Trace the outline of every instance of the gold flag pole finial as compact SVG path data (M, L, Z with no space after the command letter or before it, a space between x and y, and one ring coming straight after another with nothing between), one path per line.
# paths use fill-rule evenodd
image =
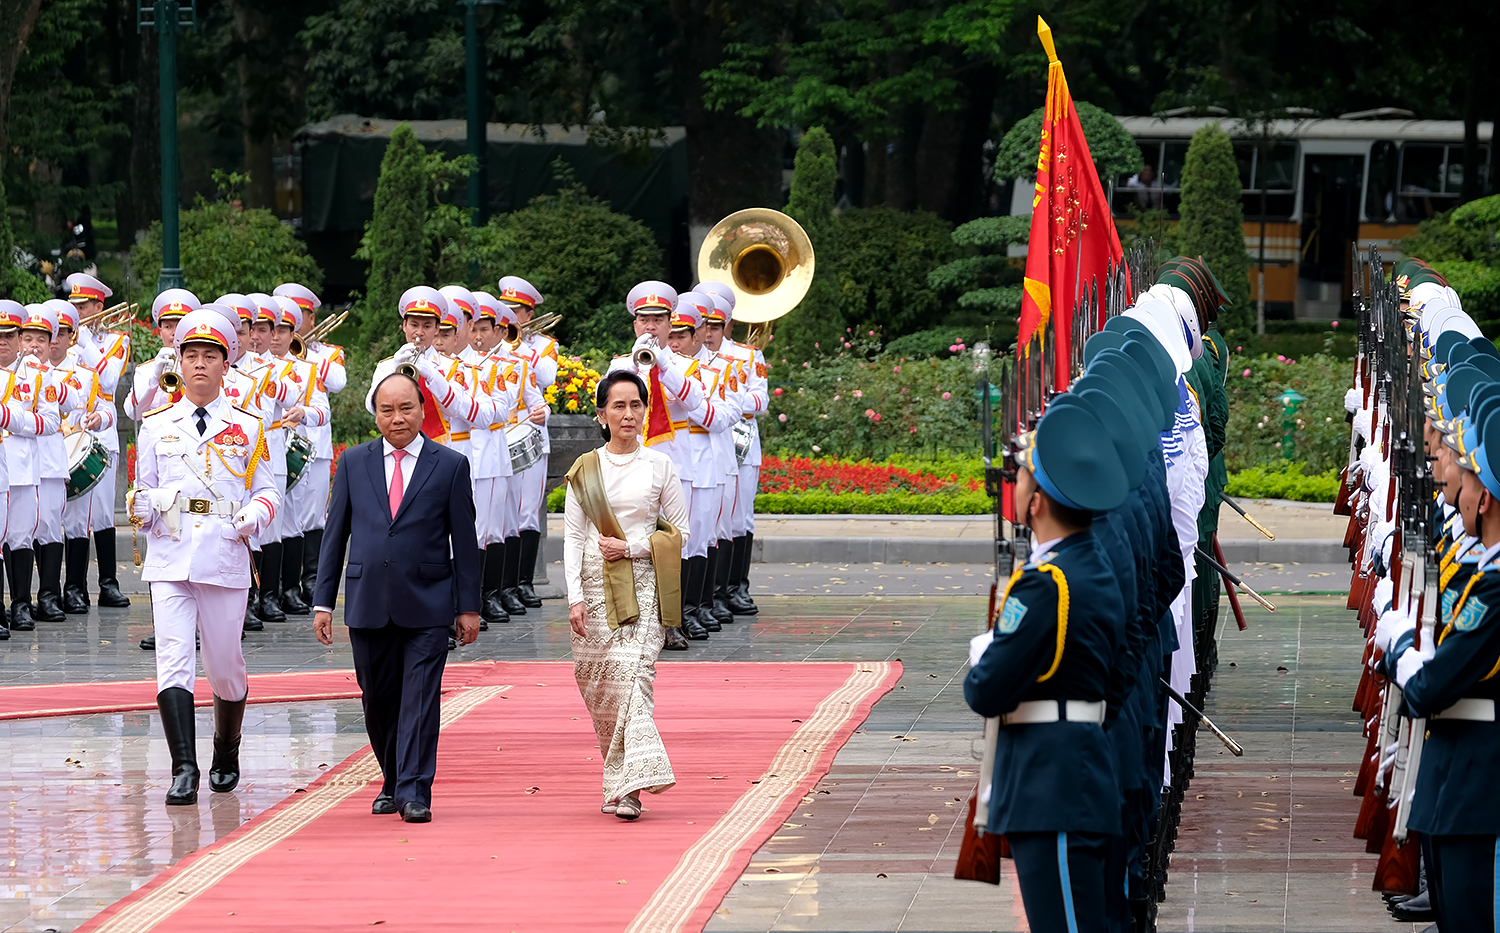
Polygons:
M1037 21L1037 32L1047 54L1050 63L1055 64L1059 62L1055 48L1050 27L1039 14Z

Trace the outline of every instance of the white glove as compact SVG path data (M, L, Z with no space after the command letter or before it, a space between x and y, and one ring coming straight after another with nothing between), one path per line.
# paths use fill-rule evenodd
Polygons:
M85 348L97 348L97 342L89 327L85 325L80 327L77 331L77 346Z
M418 373L425 382L429 383L429 387L434 388L441 386L446 386L446 380L438 366L430 359L426 357L418 357L414 363Z
M155 513L152 497L148 492L142 492L132 497L132 513L134 517L144 522L149 521Z
M1433 649L1408 647L1397 661L1396 676L1397 684L1404 690L1410 678L1429 660L1435 655Z
M655 337L650 334L643 334L638 336L632 348L631 355L643 348L650 348L655 349L657 345Z
M1362 399L1362 392L1360 387L1357 385L1347 391L1344 398L1344 406L1348 412L1354 413L1360 410Z
M1394 742L1385 748L1379 763L1379 771L1383 772L1393 765L1399 748L1399 742Z
M969 660L971 667L976 666L993 639L993 630L988 630L972 638L969 647Z
M1413 630L1415 626L1408 610L1387 610L1381 615L1376 628L1374 644L1384 652L1389 652L1393 646L1404 634Z
M159 362L172 358L175 354L175 350L173 348L164 345L158 352L154 359Z
M245 537L257 534L260 529L261 509L254 503L250 503L241 508L232 518L233 527L238 536Z

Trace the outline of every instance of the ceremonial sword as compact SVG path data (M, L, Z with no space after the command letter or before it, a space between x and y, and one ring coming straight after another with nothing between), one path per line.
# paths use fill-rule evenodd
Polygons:
M1233 739L1217 727L1204 713L1191 703L1164 678L1159 678L1159 682L1167 692L1184 710L1193 714L1219 738L1235 757L1243 756L1243 748Z
M1224 578L1232 584L1239 587L1248 595L1254 599L1268 611L1276 612L1276 607L1266 599L1257 593L1200 546L1195 545L1196 554L1218 571Z

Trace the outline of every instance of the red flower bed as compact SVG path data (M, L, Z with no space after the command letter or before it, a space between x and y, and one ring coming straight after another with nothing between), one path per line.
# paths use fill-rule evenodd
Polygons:
M863 461L855 462L835 459L798 457L787 459L766 455L761 466L759 493L799 492L810 490L821 490L837 493L852 493L877 494L894 492L931 493L956 490L976 490L983 487L975 479L961 480L955 473L945 476Z

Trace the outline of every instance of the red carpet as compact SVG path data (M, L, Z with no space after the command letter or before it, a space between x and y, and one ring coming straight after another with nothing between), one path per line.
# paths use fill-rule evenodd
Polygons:
M189 857L81 928L96 933L405 930L588 931L700 931L758 847L779 829L875 703L901 677L900 663L663 664L656 683L657 720L677 776L678 786L658 797L645 796L646 815L632 825L600 813L600 753L567 662L496 663L489 672L446 697L432 824L413 825L368 813L379 771L366 749L223 840Z
M156 709L156 680L142 681L98 682L8 686L0 687L0 721ZM271 674L252 674L249 678L249 703L263 703L356 698L361 695L352 669ZM450 691L489 674L494 662L448 664L443 681L444 691ZM212 705L212 693L205 679L199 678L195 685L195 706Z

